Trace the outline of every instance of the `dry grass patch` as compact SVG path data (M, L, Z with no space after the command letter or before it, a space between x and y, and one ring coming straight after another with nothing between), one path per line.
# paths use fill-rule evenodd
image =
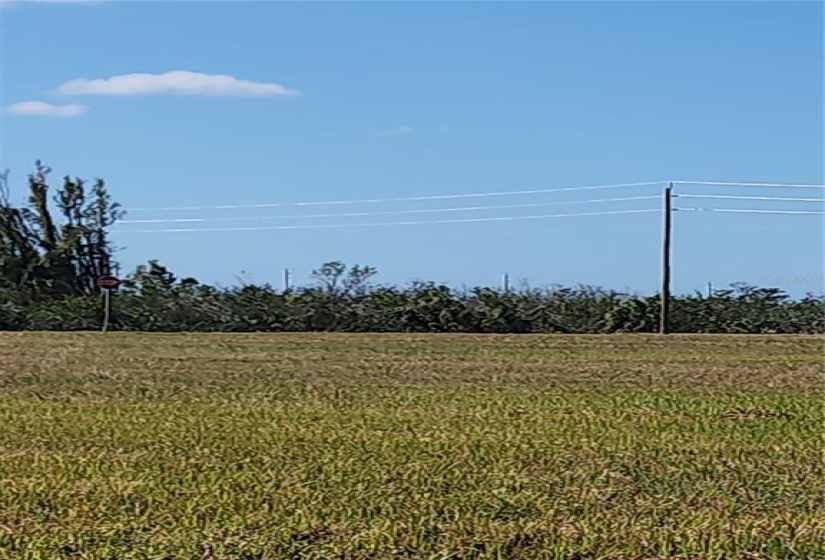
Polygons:
M820 406L822 337L611 336L193 335L2 334L0 338L0 559L178 560L361 559L705 559L760 560L825 558Z

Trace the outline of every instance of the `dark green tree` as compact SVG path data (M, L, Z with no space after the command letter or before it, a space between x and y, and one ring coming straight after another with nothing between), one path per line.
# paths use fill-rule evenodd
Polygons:
M0 290L22 301L67 296L96 294L96 278L112 272L114 248L108 238L108 228L124 215L120 206L112 201L105 183L101 178L89 185L82 179L66 176L53 198L49 197L48 176L52 170L37 160L34 172L28 176L28 203L19 207L12 203L6 172L0 188Z

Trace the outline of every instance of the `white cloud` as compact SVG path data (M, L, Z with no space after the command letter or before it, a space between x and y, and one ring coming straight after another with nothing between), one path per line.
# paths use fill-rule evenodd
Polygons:
M5 108L9 113L22 116L41 116L64 117L74 117L83 114L86 110L85 106L78 104L56 105L41 101L24 101L9 105Z
M60 85L58 92L69 95L135 96L159 94L216 96L300 96L299 92L274 83L267 83L244 80L227 75L207 74L188 71L172 71L160 74L140 73L118 75L102 79L75 79Z
M414 129L410 126L400 126L389 129L377 131L375 135L385 137L392 136L401 136L410 135L414 133Z

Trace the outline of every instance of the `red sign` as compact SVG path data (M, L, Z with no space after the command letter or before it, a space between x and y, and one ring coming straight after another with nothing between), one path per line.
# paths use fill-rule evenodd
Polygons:
M104 276L97 279L97 286L102 289L114 289L118 287L120 283L119 279L113 276Z

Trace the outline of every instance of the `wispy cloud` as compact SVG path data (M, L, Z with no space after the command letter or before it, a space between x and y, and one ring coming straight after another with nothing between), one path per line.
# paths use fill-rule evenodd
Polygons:
M81 115L86 111L85 106L78 104L56 105L41 101L24 101L11 104L6 107L7 112L15 115L26 116L73 117Z
M414 134L441 134L449 132L449 128L445 126L441 126L428 128L415 127L407 125L382 130L376 131L374 135L381 137L407 136Z
M402 136L414 134L415 130L410 126L399 126L393 128L382 130L376 131L376 136L386 137L397 136Z
M101 79L77 79L69 81L59 86L58 91L65 95L134 96L166 94L170 95L229 96L258 97L267 96L300 96L300 92L275 83L258 82L240 79L229 75L209 74L181 70L157 74L145 73L124 74Z

